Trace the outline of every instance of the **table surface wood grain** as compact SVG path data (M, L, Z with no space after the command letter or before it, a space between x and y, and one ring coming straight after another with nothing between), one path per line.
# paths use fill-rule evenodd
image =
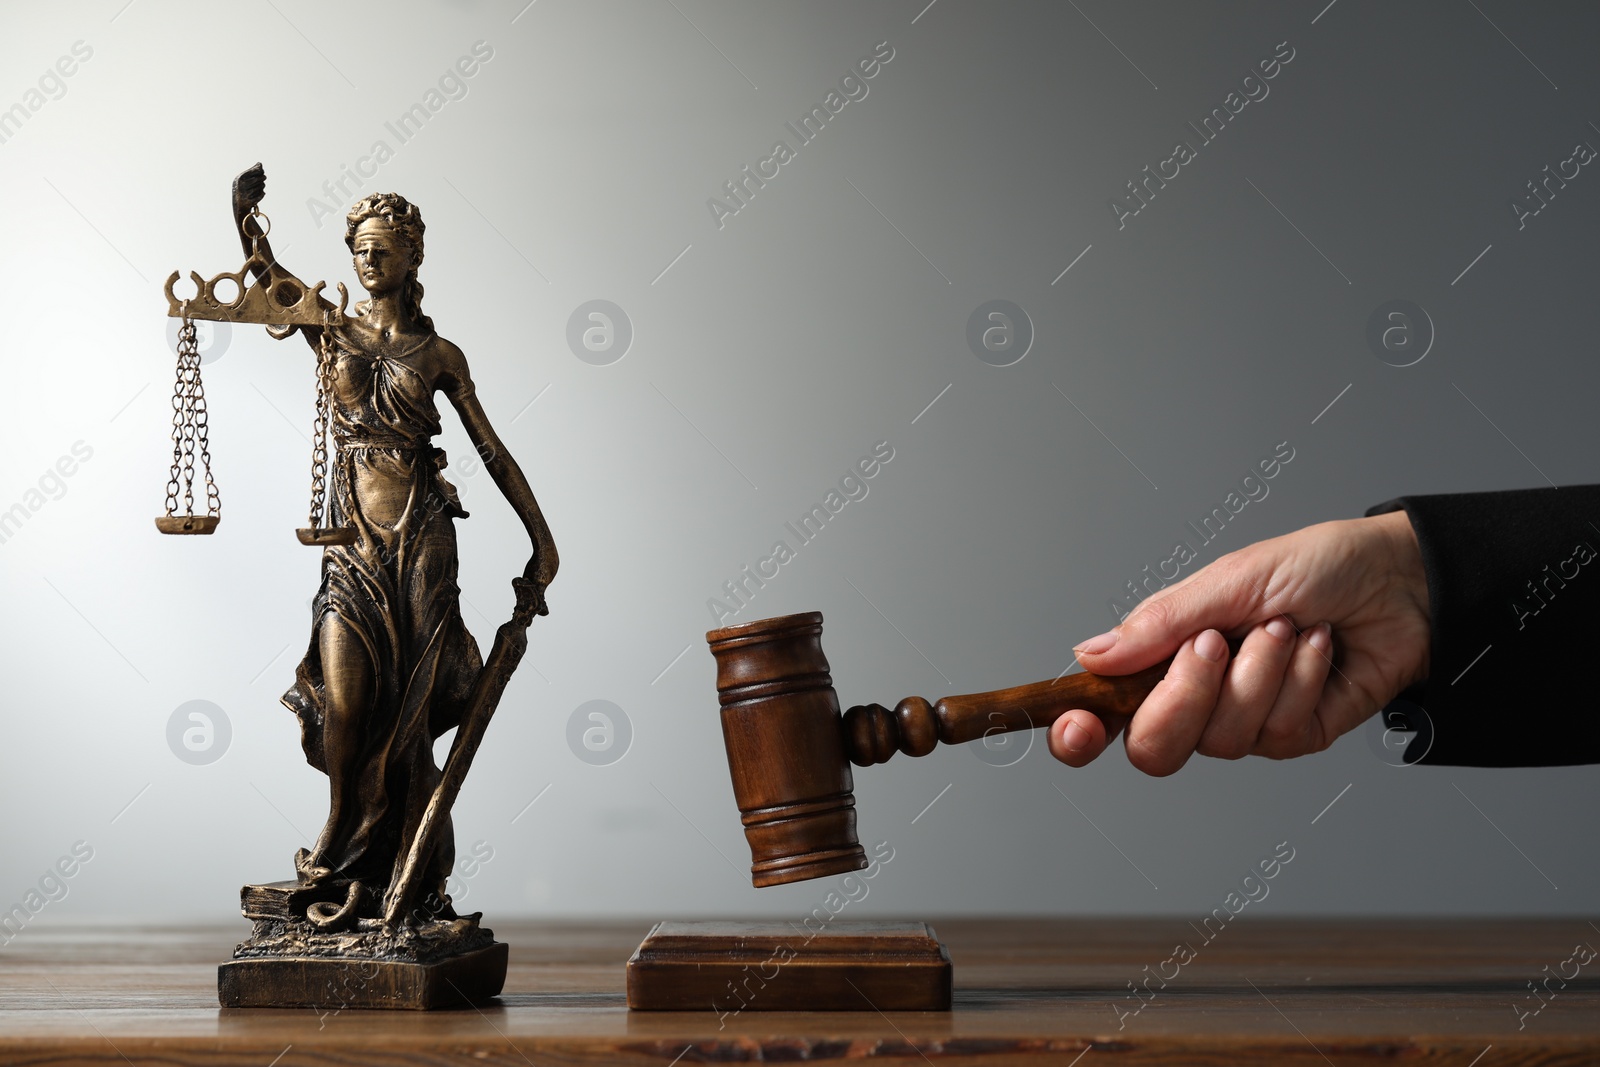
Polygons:
M955 961L954 1008L948 1013L628 1012L624 997L624 964L651 922L493 923L512 951L505 994L490 1007L437 1013L218 1009L215 970L245 930L228 926L176 929L29 928L0 951L0 1064L227 1065L475 1064L552 1067L570 1064L681 1065L708 1063L859 1061L950 1065L1357 1064L1432 1064L1471 1067L1600 1063L1600 958L1535 1001L1527 983L1571 971L1576 945L1600 946L1600 926L1585 918L1526 920L1252 920L1243 916L1207 942L1184 918L931 920ZM1136 1001L1127 986L1161 970L1180 942L1196 953L1164 987Z

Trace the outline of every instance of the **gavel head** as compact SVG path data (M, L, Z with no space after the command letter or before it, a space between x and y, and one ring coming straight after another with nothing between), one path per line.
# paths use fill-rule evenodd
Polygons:
M752 881L757 888L865 869L869 863L857 838L853 780L842 733L840 709L820 640L823 616L814 612L752 622L711 631L706 637L717 664L721 721L736 800L752 855Z

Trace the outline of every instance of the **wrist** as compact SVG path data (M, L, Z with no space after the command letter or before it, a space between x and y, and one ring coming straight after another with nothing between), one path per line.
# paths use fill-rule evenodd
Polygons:
M1388 550L1389 574L1395 593L1420 622L1424 633L1422 654L1407 685L1426 680L1429 670L1430 651L1427 647L1432 629L1431 603L1426 570L1418 537L1407 512L1398 509L1368 519L1381 533Z
M1429 601L1426 575L1419 542L1410 519L1404 509L1371 517L1370 521L1381 529L1389 546L1393 573L1409 599L1413 600L1424 615L1428 613Z

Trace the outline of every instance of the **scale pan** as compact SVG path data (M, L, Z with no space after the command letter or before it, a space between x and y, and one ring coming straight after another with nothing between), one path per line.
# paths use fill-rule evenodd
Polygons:
M311 546L346 545L354 543L358 537L354 527L334 528L298 528L295 535L301 544Z
M156 517L155 522L160 533L171 535L208 535L214 533L220 520L220 516L201 515L165 515Z

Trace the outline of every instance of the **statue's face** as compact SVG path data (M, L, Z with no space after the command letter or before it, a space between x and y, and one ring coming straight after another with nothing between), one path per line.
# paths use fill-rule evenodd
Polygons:
M388 224L379 219L370 219L358 225L353 250L353 264L361 284L370 293L376 296L399 290L414 266L411 249Z

